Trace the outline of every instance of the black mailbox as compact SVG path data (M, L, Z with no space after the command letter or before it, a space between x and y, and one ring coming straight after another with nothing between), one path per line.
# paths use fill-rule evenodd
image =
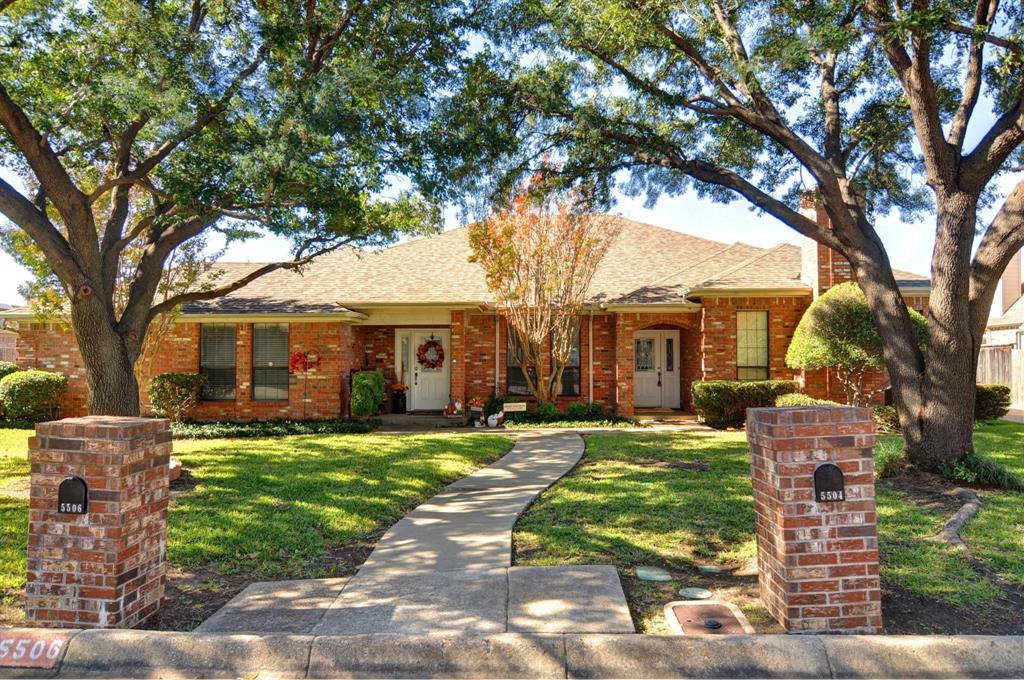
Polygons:
M814 483L814 500L820 503L845 501L845 485L843 472L837 465L830 463L825 463L816 468L813 479Z
M65 478L58 487L58 512L68 514L86 514L88 510L88 487L85 480L78 476Z

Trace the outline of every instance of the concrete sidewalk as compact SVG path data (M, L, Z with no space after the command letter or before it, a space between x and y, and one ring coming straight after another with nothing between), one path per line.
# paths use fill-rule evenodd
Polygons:
M251 585L196 629L205 633L298 633L320 635L391 634L400 635L480 635L513 632L544 633L631 633L635 630L617 572L613 566L512 567L512 529L518 517L541 492L573 468L584 454L583 439L576 433L552 432L522 434L511 451L497 462L460 479L401 519L384 536L353 578L259 583Z

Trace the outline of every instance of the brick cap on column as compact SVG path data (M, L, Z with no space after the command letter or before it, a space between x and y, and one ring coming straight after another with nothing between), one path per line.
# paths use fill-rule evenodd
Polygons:
M143 435L165 432L170 429L170 421L165 418L154 418L115 416L86 416L45 422L36 424L36 432L38 436L71 437L88 437L92 439L104 439L121 440Z

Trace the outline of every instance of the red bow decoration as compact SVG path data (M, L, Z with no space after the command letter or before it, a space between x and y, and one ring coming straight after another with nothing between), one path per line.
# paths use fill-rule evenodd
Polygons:
M300 352L293 353L290 359L289 365L289 369L291 373L300 372L305 372L320 365L320 358L318 354L311 352Z

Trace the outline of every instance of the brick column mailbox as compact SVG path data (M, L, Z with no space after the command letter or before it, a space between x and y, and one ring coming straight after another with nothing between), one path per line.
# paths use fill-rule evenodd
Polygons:
M90 416L38 424L29 448L31 474L26 615L28 621L38 626L85 628L133 627L148 618L161 606L164 595L167 516L169 494L168 467L171 445L169 421L162 419Z
M845 407L751 408L747 412L747 429L752 467L761 598L771 615L790 632L881 633L882 629L872 450L876 431L868 409Z

